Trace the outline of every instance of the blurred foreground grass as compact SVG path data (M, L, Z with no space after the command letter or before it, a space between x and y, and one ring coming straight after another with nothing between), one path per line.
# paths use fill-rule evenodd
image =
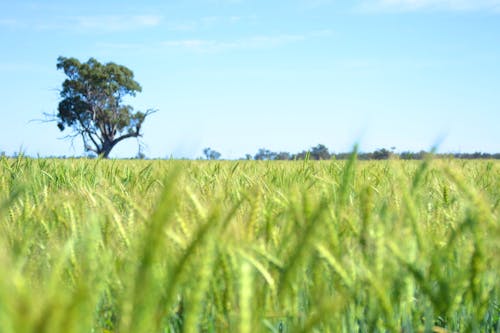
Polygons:
M349 161L258 162L63 160L19 158L0 158L0 332L254 332L430 332L440 327L455 332L500 332L500 163L492 161L432 160L421 162L401 161L359 162L353 158Z

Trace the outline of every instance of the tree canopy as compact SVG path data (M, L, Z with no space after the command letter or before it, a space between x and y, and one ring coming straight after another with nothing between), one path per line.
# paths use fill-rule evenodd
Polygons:
M92 152L107 159L113 147L124 139L142 136L141 127L146 117L155 111L149 110L145 112L135 111L132 106L124 104L123 100L125 96L129 95L133 97L142 90L141 86L135 81L133 72L127 67L110 62L103 64L91 57L85 64L74 58L58 57L57 69L63 70L67 77L63 83L60 95L62 99L59 103L57 117L59 130L63 131L67 128L71 128L73 132L71 137L82 136L85 151Z
M208 147L204 149L203 152L207 160L217 160L221 157L221 153L212 149Z

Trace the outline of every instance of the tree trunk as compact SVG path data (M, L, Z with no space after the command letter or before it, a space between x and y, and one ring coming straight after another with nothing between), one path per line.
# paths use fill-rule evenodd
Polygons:
M110 142L105 142L101 148L100 151L99 156L103 158L109 158L109 155L111 151L115 144L116 143Z

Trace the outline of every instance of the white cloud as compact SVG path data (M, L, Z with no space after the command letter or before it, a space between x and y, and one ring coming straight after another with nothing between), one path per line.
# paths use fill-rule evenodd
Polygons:
M172 22L168 23L168 29L172 31L195 31L197 28L197 23L194 21L185 21L183 22Z
M409 11L428 10L451 11L489 11L500 12L500 0L366 0L361 3L361 7L363 10L386 11Z
M166 41L162 43L163 46L172 47L179 47L200 52L217 52L232 49L249 49L273 47L301 41L307 38L305 35L280 34L282 35L262 35L234 40L224 41L195 39L173 40Z
M206 16L201 19L201 22L206 25L210 25L214 24L221 19L220 17L216 16Z
M170 47L181 47L191 49L207 49L212 48L219 47L223 44L212 40L189 39L184 39L186 40L172 40L163 42L162 45Z
M13 73L24 72L32 73L35 72L47 72L49 68L41 66L34 63L20 62L1 62L0 65L0 73L4 73L9 72ZM50 71L53 70L51 66Z
M160 47L175 48L183 49L203 53L212 53L238 49L249 49L268 48L275 47L305 40L309 36L314 37L325 36L324 30L307 35L294 35L290 34L272 35L261 35L238 39L230 40L200 39L188 39L168 40L158 43L153 44L127 43L97 43L98 47L110 49L156 49Z
M332 0L303 0L299 2L303 8L314 9L325 6L333 4L335 2Z
M246 39L238 41L237 44L238 46L247 47L263 47L274 46L296 42L306 39L306 36L298 34L282 34L282 35L256 36Z
M302 34L287 34L265 35L257 35L233 39L222 40L218 39L204 39L196 38L174 39L151 43L126 43L100 42L96 44L99 47L106 49L154 50L165 48L171 48L182 49L202 53L216 53L230 50L249 49L256 49L271 48L300 42L311 39L319 39L328 38L334 34L333 30L327 29L317 30Z
M74 23L76 24L75 29L107 31L119 31L134 30L142 28L153 27L159 25L162 17L154 15L141 15L127 16L114 15L110 16L81 16L73 18Z
M254 15L242 16L234 15L232 16L208 16L202 17L198 19L194 19L182 21L176 21L174 20L167 23L169 30L174 31L190 31L205 30L210 29L216 27L225 26L244 23L255 23L258 18Z
M38 30L62 30L84 32L112 32L129 31L152 27L158 26L162 20L161 16L151 15L100 15L98 16L77 16L55 19L51 22L38 22L31 24L31 27Z
M21 27L23 24L17 20L13 19L0 19L0 26L9 27L7 28L12 28Z
M124 50L137 49L142 49L146 47L146 45L145 44L137 43L123 43L103 42L99 42L95 44L97 47L105 49L120 49Z

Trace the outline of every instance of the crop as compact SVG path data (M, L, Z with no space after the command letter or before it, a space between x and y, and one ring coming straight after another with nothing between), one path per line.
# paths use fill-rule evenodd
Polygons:
M159 161L5 158L0 158L0 332L42 332L374 332L500 332L500 163L493 161L431 160L422 161L357 161L354 153L350 161Z

